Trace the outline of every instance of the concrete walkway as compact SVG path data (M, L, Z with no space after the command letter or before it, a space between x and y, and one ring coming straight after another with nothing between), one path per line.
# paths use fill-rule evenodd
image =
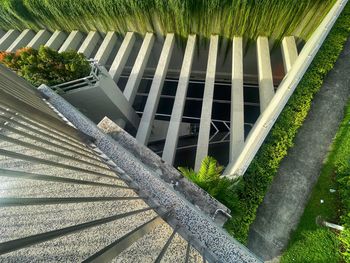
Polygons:
M308 201L311 192L318 178L323 162L333 138L343 117L344 108L350 95L350 41L349 39L334 68L327 77L319 93L315 96L311 110L306 119L304 124L299 131L295 140L295 146L289 151L288 155L282 162L279 170L268 192L258 210L257 217L250 230L249 236L248 247L256 254L266 260L270 260L278 256L287 245L291 232L296 229L300 218Z

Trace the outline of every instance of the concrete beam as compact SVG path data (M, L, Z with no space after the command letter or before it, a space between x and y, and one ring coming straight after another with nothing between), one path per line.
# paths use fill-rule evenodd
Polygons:
M116 32L111 31L109 32L108 32L103 41L101 45L96 54L94 59L101 65L105 65L112 50L117 41L117 37L115 33Z
M233 37L232 54L232 77L231 100L231 115L230 138L230 153L229 155L230 163L235 161L239 155L244 145L244 106L243 83L243 42L241 37Z
M196 35L190 35L188 38L180 75L177 89L173 108L169 125L164 148L162 158L163 160L172 165L174 162L178 142L180 127L182 120L183 113L185 105L188 85L190 78L193 60L194 54L195 53Z
M86 58L91 58L91 55L95 48L97 44L100 39L100 35L98 32L94 31L90 31L88 35L80 47L78 51L78 53L82 53Z
M162 50L152 83L146 104L136 136L137 141L142 144L146 145L148 142L150 136L155 115L158 106L159 100L163 86L169 64L171 58L173 47L174 47L175 37L173 33L169 33L171 34L167 34Z
M282 54L285 72L287 74L290 70L298 57L298 52L296 42L294 36L283 37L281 49L282 49Z
M123 69L127 61L135 41L135 33L133 32L127 32L121 46L120 47L116 56L109 71L109 73L116 83L117 83L119 79Z
M146 33L146 34L139 52L137 57L125 88L123 93L126 98L130 103L131 104L133 104L139 85L144 71L147 64L148 59L151 52L154 41L154 37L153 33Z
M10 47L10 46L16 39L20 34L20 32L16 30L12 29L11 28L0 40L0 50L5 50Z
M39 45L43 45L50 39L51 33L49 31L45 30L40 30L35 36L29 43L27 46L32 48L37 49L41 46Z
M64 32L56 30L45 45L45 46L55 50L58 50L61 46L67 37L67 34Z
M273 97L275 92L274 91L273 79L269 48L268 37L258 37L257 42L257 58L258 64L259 86L260 104L260 108L261 114L266 109Z
M206 75L204 91L203 101L201 113L200 126L197 146L195 164L195 170L198 171L201 165L202 160L208 155L209 141L210 137L211 121L212 109L214 90L215 78L217 58L218 47L219 37L216 35L212 35L210 39L210 44Z
M63 52L71 50L77 50L77 49L83 38L83 34L81 32L77 31L72 31L61 47L58 52Z
M19 49L25 47L31 40L35 35L35 34L32 30L28 29L27 29L25 30L24 30L10 46L7 50L9 52L14 52Z

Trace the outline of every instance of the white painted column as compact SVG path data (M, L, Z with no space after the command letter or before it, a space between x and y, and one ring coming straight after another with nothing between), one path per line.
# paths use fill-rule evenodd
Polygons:
M154 37L153 33L146 33L146 34L139 52L135 62L127 83L123 93L128 101L132 104L133 104L139 85L146 66L147 64L148 59L151 52L154 41Z
M29 43L27 46L32 48L37 49L41 46L39 45L44 45L49 39L51 35L51 33L49 31L45 30L40 30L35 36Z
M114 46L117 41L117 37L115 33L116 32L111 31L109 32L108 32L103 41L101 45L96 54L94 59L101 65L105 65L112 50Z
M218 46L219 37L216 35L212 35L210 39L210 43L208 60L204 91L203 101L201 113L200 126L197 146L195 164L195 170L198 171L201 165L202 160L208 155L211 123L212 109L214 90L215 78L217 58Z
M282 47L281 45L282 50L282 54L285 72L286 75L290 70L295 62L298 56L298 52L296 42L294 36L287 36L289 37L284 37L282 41Z
M261 114L266 109L272 99L274 95L273 77L270 56L269 45L267 37L258 37L257 42L257 59L258 63L259 85L260 106Z
M7 50L9 52L14 52L19 49L24 47L30 42L33 37L34 39L35 34L32 30L28 29L24 30L10 46Z
M58 52L63 52L71 50L77 50L77 49L83 38L83 34L81 32L77 31L72 31L61 47Z
M155 115L156 111L158 107L159 100L163 86L169 64L171 58L173 47L174 47L175 37L173 33L169 33L166 37L153 80L142 117L136 136L137 141L142 144L147 145L150 136Z
M20 32L16 30L12 29L11 28L0 40L0 50L2 51L7 49L16 39L20 34Z
M82 53L86 58L91 58L91 55L97 44L100 39L100 35L98 32L94 31L90 31L88 35L80 47L78 51L78 53Z
M133 32L127 32L115 58L109 71L109 73L116 83L117 83L119 79L123 69L126 63L131 51L135 41L135 33Z
M174 163L178 141L180 128L181 123L186 100L187 91L190 78L194 54L195 53L196 35L190 35L188 38L180 75L177 89L173 108L169 125L164 148L162 158L163 160L172 165Z
M231 112L230 135L230 163L236 160L244 145L244 102L243 79L243 42L241 37L233 37L232 54L232 77L231 100Z
M64 32L56 30L45 45L45 46L55 50L58 50L61 46L67 37L67 34Z

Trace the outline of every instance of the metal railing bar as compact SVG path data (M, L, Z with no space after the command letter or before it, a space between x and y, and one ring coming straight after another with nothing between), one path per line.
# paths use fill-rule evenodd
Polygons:
M57 130L50 129L43 125L37 122L35 122L26 118L23 117L17 113L15 113L0 106L0 111L1 111L9 115L15 119L19 119L21 121L45 131L50 132L58 136L64 137L65 140L68 140L77 145L84 146L86 145L80 141L79 141L72 137L68 137L68 136L62 133L55 131Z
M108 178L113 178L113 179L122 181L122 179L121 179L116 176L105 174L94 171L81 168L65 164L58 163L53 161L47 160L40 158L26 155L14 152L1 149L0 150L0 155L3 155L11 158L24 160L25 161L34 162L46 165L62 168L74 171L82 172L100 176Z
M13 98L15 98L19 100L24 104L30 105L31 106L40 111L49 115L53 117L58 118L49 108L42 100L32 101L27 97L24 95L18 94L18 92L14 90L8 90L5 88L1 86L1 79L0 82L1 92L6 93ZM12 84L8 84L6 85L10 85Z
M71 153L73 154L77 154L78 155L96 162L100 162L100 160L96 159L97 157L95 158L85 154L66 147L49 141L45 139L40 138L36 136L17 129L8 125L7 125L0 123L0 128L2 128L4 129L23 136L34 140L40 142L57 148ZM1 120L1 116L0 118Z
M190 250L191 246L189 242L187 243L186 254L185 259L185 263L188 263L189 261L190 254Z
M154 262L156 263L160 263L164 256L174 237L177 232L177 229L174 229L171 235L168 239L164 246L163 247L160 253Z
M67 145L74 148L80 148L78 149L89 154L93 155L91 151L87 148L83 146L80 146L72 144L61 139L53 136L49 134L43 132L39 130L26 125L15 120L4 116L2 115L0 115L0 119L4 121L6 121L10 123L20 127L26 130L28 130L36 134L46 137L45 139L43 138L45 141L47 137L48 138L52 141L56 141L64 145Z
M92 86L96 84L97 82L98 81L93 79L91 82L89 79L83 79L85 80L81 82L70 86L64 87L66 88L60 88L65 92L66 92L76 89L84 87L88 85L88 86Z
M125 250L135 242L141 238L155 229L159 225L163 222L160 216L156 216L130 232L125 235L101 250L91 256L82 262L88 263L110 262L122 252Z
M67 82L53 86L53 88L59 88L63 90L66 88L68 88L72 86L72 84L74 85L82 83L86 84L85 80L95 80L94 76L90 75L89 76L82 78Z
M120 219L131 216L137 214L145 212L154 208L150 207L141 209L121 214L114 215L109 217L107 217L76 225L47 232L25 237L1 243L0 244L0 255L4 254L24 248L30 246L47 241L54 239L77 232L81 231L97 226L101 225Z
M8 207L21 206L44 205L60 204L75 203L85 203L94 202L115 201L130 201L143 199L140 197L67 197L69 198L64 197L60 197L38 198L20 198L10 197L8 198L0 198L0 207Z
M86 185L102 187L117 188L136 190L136 189L132 187L113 184L102 183L83 180L64 177L62 177L47 175L31 173L26 172L3 169L0 168L0 176L5 177L23 179L31 180L35 180L51 182L66 183L71 184Z
M16 112L18 112L30 119L34 119L39 122L45 125L61 132L70 136L76 136L76 139L83 141L92 142L91 138L85 134L66 124L59 117L55 118L45 113L39 111L33 107L29 105L23 105L23 103L17 99L12 97L5 93L0 90L0 98L4 98L3 99L0 104L4 105L5 107L10 109Z
M66 159L77 162L87 165L92 166L96 168L101 169L108 171L112 171L110 169L97 164L94 164L90 162L80 159L55 151L50 150L43 147L26 142L4 135L0 134L0 140L6 141L11 143L42 152L46 153Z

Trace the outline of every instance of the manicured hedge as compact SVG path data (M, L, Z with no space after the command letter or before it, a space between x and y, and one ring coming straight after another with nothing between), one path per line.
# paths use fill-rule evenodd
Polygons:
M282 160L287 154L289 148L293 146L293 142L298 130L302 125L310 109L313 97L319 91L326 76L333 67L338 57L342 50L350 32L350 4L348 4L337 21L323 45L281 114L263 145L254 159L243 179L243 186L238 188L237 192L239 199L239 210L233 211L233 218L226 223L226 228L235 238L244 243L246 243L249 227L256 217L256 212L266 193L266 191L277 171Z

